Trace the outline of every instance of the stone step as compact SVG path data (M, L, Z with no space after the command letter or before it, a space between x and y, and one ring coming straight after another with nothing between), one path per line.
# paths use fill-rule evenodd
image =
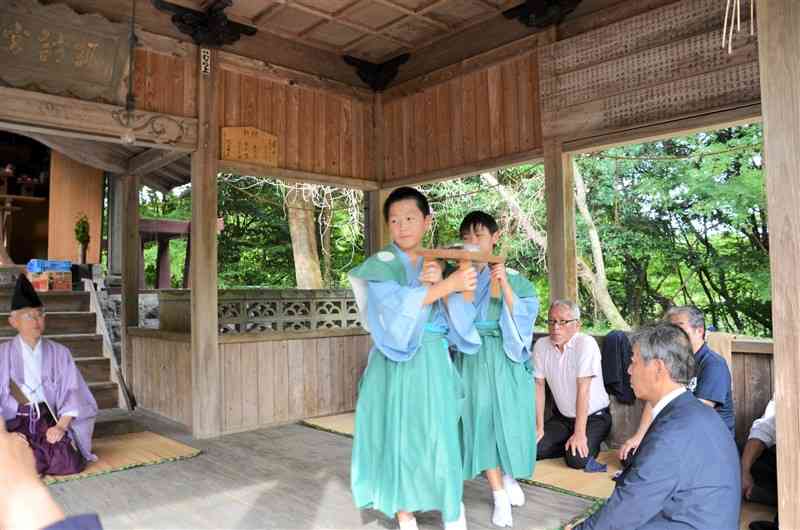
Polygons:
M111 362L109 358L102 357L80 357L75 359L76 364L80 371L84 379L87 383L102 382L108 382L111 368Z
M97 403L99 409L109 409L118 407L118 384L110 381L106 381L104 382L99 382L87 383Z
M49 291L37 293L48 312L85 312L90 310L90 293L83 291ZM4 287L0 289L0 309L9 311L10 307L11 298L13 294L13 288Z
M76 361L80 358L91 357L103 357L103 347L102 336L98 334L64 334L60 335L56 334L54 335L45 335L45 337L61 344L70 349L73 357Z
M96 330L96 314L87 312L48 312L46 319L46 332L49 334L93 334ZM9 313L0 313L0 337L7 337L14 336L17 332L11 326L8 320Z
M101 437L119 435L145 431L147 429L141 423L137 422L127 410L118 408L100 410L95 422L94 439Z

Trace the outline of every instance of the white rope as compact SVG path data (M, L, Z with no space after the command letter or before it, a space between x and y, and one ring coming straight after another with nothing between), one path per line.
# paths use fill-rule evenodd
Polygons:
M726 0L722 36L722 47L727 49L730 55L733 51L734 26L737 33L741 33L741 4L743 0ZM755 0L750 0L750 36L755 35Z

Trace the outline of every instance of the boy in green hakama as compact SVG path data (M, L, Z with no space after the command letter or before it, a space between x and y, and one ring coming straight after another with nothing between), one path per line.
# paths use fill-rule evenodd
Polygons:
M362 317L362 325L369 330L374 344L367 367L361 379L356 409L351 471L351 487L357 507L379 510L389 517L397 517L401 530L417 529L414 511L439 510L448 530L466 529L462 500L463 474L459 437L459 421L462 413L464 392L461 379L449 356L448 341L463 349L477 348L481 340L473 326L472 308L457 291L475 290L476 274L472 268L442 278L442 268L435 262L423 270L423 259L418 255L423 237L432 222L430 207L423 194L412 188L398 188L388 196L383 211L393 242L351 272L350 277ZM446 306L441 300L448 297Z
M500 527L512 527L511 507L524 505L524 493L515 478L532 478L536 457L535 392L530 365L533 328L538 312L539 304L533 285L514 270L505 268L504 264L477 264L478 282L475 294L475 326L483 341L479 349L461 350L457 360L466 391L466 401L462 423L462 443L464 459L464 477L468 480L485 473L494 497L493 524ZM483 212L477 211L467 214L459 230L464 243L478 246L481 252L491 253L500 236L495 218ZM492 298L490 286L493 279L500 284L500 298Z

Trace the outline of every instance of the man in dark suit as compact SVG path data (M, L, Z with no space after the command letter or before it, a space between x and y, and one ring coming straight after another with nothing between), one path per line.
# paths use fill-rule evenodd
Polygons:
M565 530L609 530L614 529L637 530L683 530L691 528L699 530L739 530L741 480L737 449L728 429L717 413L700 402L684 385L694 373L695 361L688 336L677 325L660 324L639 331L632 338L633 356L629 371L636 397L652 404L654 418L630 464L619 477L615 490L602 509L583 522Z

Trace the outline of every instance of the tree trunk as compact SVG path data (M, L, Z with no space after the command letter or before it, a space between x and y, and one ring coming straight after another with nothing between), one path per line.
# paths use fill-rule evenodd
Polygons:
M576 204L580 214L587 226L592 252L592 257L594 265L594 273L583 259L579 259L578 268L579 277L593 277L591 291L596 302L613 328L626 330L631 328L622 316L612 299L608 290L607 280L601 243L598 231L588 208L586 197L586 186L577 164L573 162L573 177L575 184L575 190Z
M293 254L296 280L296 287L300 289L321 289L323 286L317 242L317 235L313 203L304 197L302 191L289 190L286 195L285 203L287 210Z
M603 273L602 282L598 286L598 278L586 262L581 256L577 256L577 267L578 277L592 294L596 304L609 322L614 328L626 330L630 329L629 325L624 319L615 305L607 289L604 267L601 269ZM498 182L495 175L490 172L481 173L481 178L490 186L495 187L506 202L518 220L528 238L545 251L547 247L547 238L546 234L536 229L524 213L513 192ZM577 184L578 179L583 182L576 169L575 174ZM598 248L602 251L598 236L597 241ZM585 207L585 192L583 200ZM595 228L595 238L597 233Z
M329 206L324 206L321 213L322 224L321 231L321 247L323 264L322 268L323 274L323 282L326 288L333 288L332 259L331 237L333 217L333 203Z

